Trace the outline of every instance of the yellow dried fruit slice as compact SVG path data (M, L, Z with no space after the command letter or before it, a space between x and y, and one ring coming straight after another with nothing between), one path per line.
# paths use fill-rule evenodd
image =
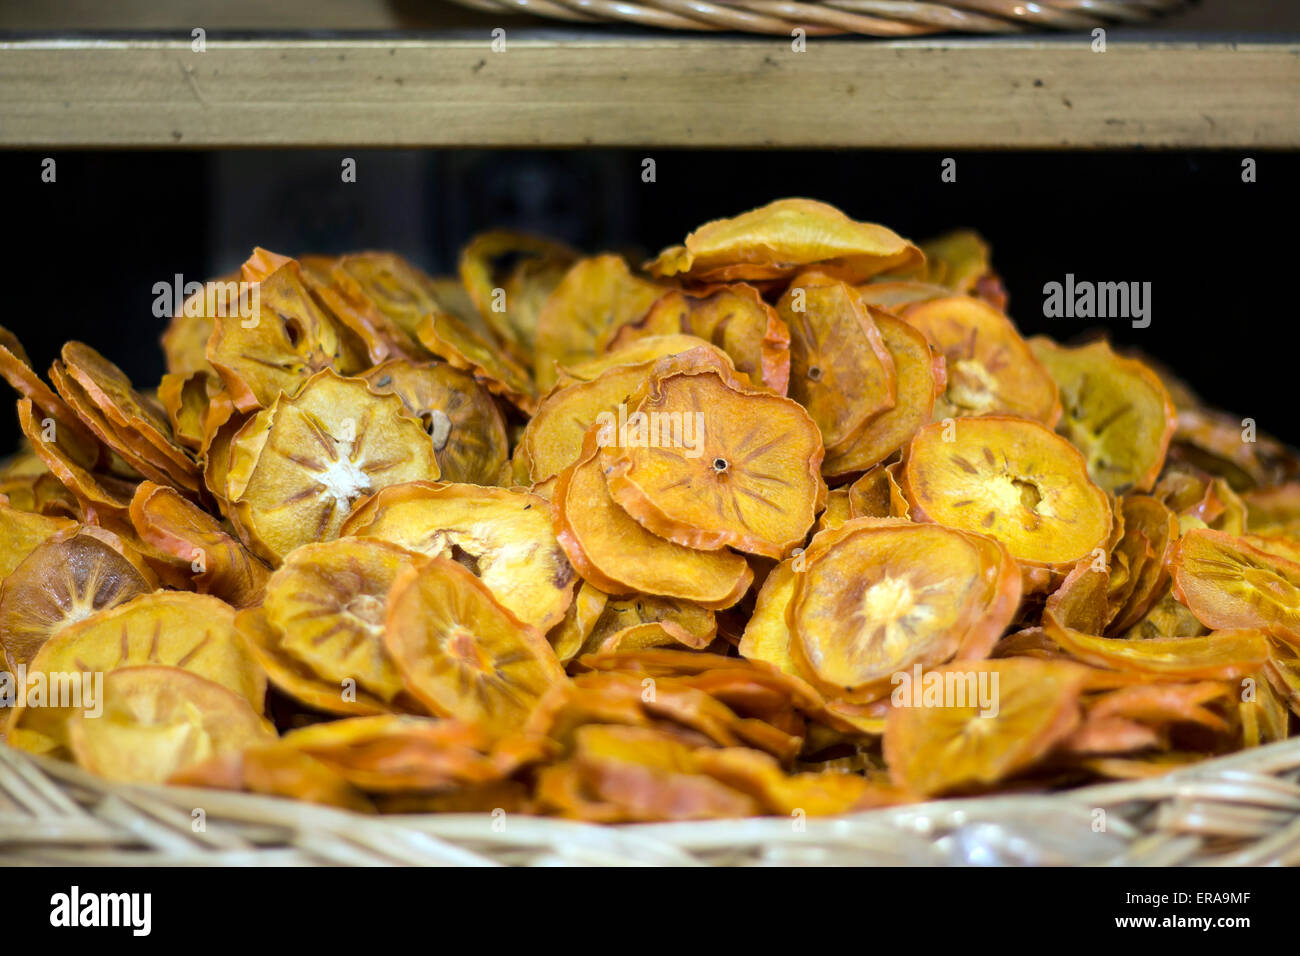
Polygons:
M610 652L676 644L696 649L706 648L717 634L717 622L713 611L688 602L642 595L633 598L608 600L601 615L583 646L582 653L597 652Z
M32 456L43 471L38 475L18 475L0 479L0 493L7 504L17 510L55 517L79 518L81 513L76 497L52 475L39 460Z
M975 294L980 280L992 274L991 253L987 242L974 230L956 230L920 244L926 259L926 277L932 282L938 283L959 294Z
M778 304L778 312L791 331L789 396L803 405L820 428L828 454L842 450L853 434L882 413L894 407L898 394L897 370L871 312L860 303L852 287L813 272L796 278Z
M567 367L596 355L623 324L642 318L666 289L655 283L633 275L620 255L603 255L579 260L566 274L550 295L538 316L533 361L533 375L540 391L548 390L557 380L557 366Z
M1151 490L1162 468L1176 424L1174 405L1157 375L1140 361L1117 355L1103 339L1077 348L1061 347L1043 336L1030 341L1035 356L1046 368L1058 386L1064 411L1057 429L1084 453L1092 479L1102 488L1116 494Z
M1294 534L1300 531L1300 482L1288 482L1274 487L1247 490L1242 496L1247 508L1247 526L1252 533L1277 533Z
M904 309L901 317L922 332L945 357L947 376L946 390L936 403L935 418L996 414L1024 416L1054 427L1062 411L1057 385L1011 322L1002 312L982 301L963 295L917 303Z
M267 581L263 606L268 624L280 634L279 648L299 660L327 683L338 684L349 680L388 703L402 690L402 679L383 647L382 638L388 593L399 572L414 560L413 553L383 541L358 538L343 538L333 541L304 545L294 550Z
M744 282L696 291L675 290L662 295L643 317L609 330L610 349L618 349L646 337L676 334L689 334L708 341L728 354L737 368L755 383L764 385L778 394L786 395L790 370L790 330L775 309L764 301L756 288Z
M1106 634L1122 633L1137 623L1168 588L1170 580L1168 565L1171 550L1179 534L1179 520L1168 507L1149 495L1129 495L1120 500L1119 507L1124 517L1125 532L1117 548L1129 555L1129 573L1132 577L1131 586L1125 587L1122 601L1112 603Z
M168 416L176 443L197 452L202 448L204 419L211 396L221 389L219 378L207 370L185 373L169 373L163 376L158 388L158 398Z
M601 463L611 496L624 511L653 533L687 547L713 549L728 547L780 560L804 539L824 501L826 490L820 474L823 449L817 425L798 403L763 390L750 389L718 368L685 362L681 357L663 360L628 402L649 426L644 445L639 434L601 451ZM685 441L687 421L694 425L694 442ZM673 423L679 423L680 442L672 437Z
M607 594L583 580L562 621L548 632L547 638L561 663L566 665L580 653L602 614L609 599Z
M545 631L559 623L570 603L577 577L552 529L548 501L522 490L483 487L474 485L416 482L389 487L360 504L344 525L340 534L385 540L410 551L459 561L474 573L503 605L523 622Z
M1120 636L1130 640L1144 640L1156 637L1191 637L1204 635L1208 631L1195 617L1188 608L1174 597L1170 588L1166 587L1164 594L1147 612L1141 619Z
M538 316L542 305L578 256L572 249L553 240L506 230L495 230L476 235L462 251L459 264L460 279L465 291L480 315L491 327L498 337L521 357L529 355L535 341ZM508 274L503 271L500 263L511 260L515 263L513 271ZM501 289L505 295L497 296L496 289Z
M62 517L47 516L18 510L5 503L0 503L0 581L9 576L33 550L56 534L76 528L76 522Z
M408 690L434 713L479 723L497 735L518 729L541 695L552 685L566 678L543 632L525 624L503 607L479 579L455 561L435 556L402 571L389 594L384 644L400 671Z
M1193 529L1182 536L1175 547L1171 561L1173 572L1173 593L1205 626L1215 629L1260 628L1279 638L1300 646L1300 564L1261 550L1232 535L1207 529Z
M1095 557L1086 557L1077 564L1046 600L1045 610L1053 614L1065 626L1091 634L1102 634L1110 618L1107 596L1111 581L1104 553Z
M929 672L941 685L977 689L981 678L990 689L996 676L996 713L985 715L977 698L963 706L901 706L890 709L883 742L884 755L895 783L904 790L928 796L987 788L1029 768L1072 733L1080 722L1079 698L1087 670L1070 664L1021 659L958 662Z
M86 520L93 520L98 516L124 516L129 505L134 483L110 475L91 473L91 464L77 447L75 440L68 440L68 431L61 423L49 418L43 420L37 417L31 399L21 399L18 403L18 415L20 427L32 446L34 452L58 479L80 501Z
M201 371L211 373L213 369L206 357L206 346L214 327L212 315L220 308L227 308L238 302L240 295L238 284L242 276L237 271L205 282L202 289L187 297L171 317L160 339L168 373L184 376Z
M620 367L650 365L660 359L684 353L698 348L709 349L729 367L735 369L733 359L720 349L698 336L681 333L667 333L626 338L613 344L601 355L558 369L559 377L556 385L549 394L555 394L564 387L581 382L590 382L609 370Z
M919 428L931 421L936 397L942 393L947 382L943 356L932 349L923 335L910 325L885 312L875 312L874 318L884 344L892 358L897 375L897 396L894 407L876 416L859 427L836 453L828 452L822 468L824 474L834 476L847 475L873 467L890 456L910 440Z
M91 525L56 534L35 548L0 584L0 644L10 671L30 663L45 642L64 627L156 589L157 579L144 562L113 533Z
M892 516L891 503L891 482L889 473L883 465L876 465L848 486L850 518L867 517L883 518Z
M418 422L407 416L400 399L392 395L378 396L360 380L342 378L328 368L312 377L294 398L279 397L271 410L263 445L241 491L231 493L233 517L247 544L263 558L276 564L298 545L337 537L346 515L358 500L394 483L439 477L432 446ZM256 435L260 416L254 418L236 438L236 445L250 430Z
M272 404L282 392L292 397L309 377L328 367L345 376L361 371L365 363L364 349L354 336L318 304L305 285L297 262L289 260L257 282L255 296L252 289L245 293L247 305L234 313L215 317L213 334L207 345L207 357L220 376L236 408L245 413Z
M759 280L788 277L811 266L850 282L861 282L880 272L919 267L924 259L919 249L887 228L875 224L855 222L835 207L808 199L791 198L779 200L730 219L715 220L690 233L683 246L666 248L647 268L657 276L679 276L695 281Z
M855 287L863 304L895 313L901 312L905 307L920 302L949 297L953 292L947 287L919 280L897 280L886 277L881 277Z
M912 507L912 518L990 535L1002 543L1033 577L1034 571L1063 576L1082 558L1106 547L1111 529L1111 508L1106 494L1089 480L1083 456L1065 440L1037 422L999 415L934 423L919 430L905 450L901 485Z
M829 816L848 812L852 810L896 802L902 794L893 794L862 776L833 770L786 774L776 759L767 754L746 748L722 748L714 750L698 750L694 755L694 764L698 771L756 799L767 812L785 816L800 813L809 816Z
M269 681L275 688L295 701L320 712L345 716L383 715L391 709L387 704L357 686L355 681L328 683L300 661L288 654L281 645L283 635L268 623L265 611L259 606L240 611L235 618L236 628L248 651L265 671Z
M992 539L931 525L881 524L874 519L857 519L810 548L803 572L798 575L787 615L794 657L819 686L848 698L871 700L888 690L892 676L916 666L938 665L956 657L985 657L1012 620L1020 602L1020 571L1007 553Z
M373 390L381 394L393 393L399 396L410 413L422 422L431 439L441 478L446 481L493 484L507 458L508 444L504 418L491 395L470 373L436 362L418 364L396 359L375 366L363 376Z
M1169 451L1170 458L1227 479L1234 489L1243 491L1257 487L1266 488L1293 480L1300 476L1300 458L1295 451L1234 415L1200 407L1178 408L1177 425Z
M176 786L223 789L289 798L315 804L338 807L360 813L373 812L375 807L363 794L323 763L282 742L245 747L240 753L217 756L178 771L166 782Z
M853 517L848 488L832 489L828 494L826 508L819 516L813 527L814 535L824 530L838 528Z
M334 312L365 344L372 361L379 362L393 355L419 356L423 351L415 336L415 329L424 316L440 308L430 277L396 253L371 251L344 255L331 262L329 272L330 284L318 287L319 293Z
M526 413L532 414L536 407L536 387L524 367L463 321L449 313L438 311L426 316L417 327L418 340L428 350L446 361L455 368L469 372L491 392L504 398Z
M219 755L238 753L247 747L275 741L275 729L243 698L223 686L181 668L162 666L138 666L118 669L104 676L102 715L75 714L68 722L69 747L75 759L85 769L107 779L132 783L162 783L184 768Z
M736 603L748 589L753 575L744 557L726 550L699 551L656 536L621 510L608 492L594 426L589 432L580 460L561 473L550 505L556 536L576 571L588 582L609 594L640 593L693 602L709 608L726 608Z
M746 625L738 649L741 656L750 661L764 662L777 668L784 673L803 678L803 674L791 652L791 635L786 620L787 610L793 600L800 573L794 570L794 562L799 560L799 556L779 563L769 573L764 581L756 599L754 609Z

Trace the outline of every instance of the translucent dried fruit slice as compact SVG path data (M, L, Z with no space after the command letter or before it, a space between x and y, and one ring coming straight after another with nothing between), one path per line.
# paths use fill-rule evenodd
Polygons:
M678 362L680 358L663 360L628 403L650 427L643 445L639 432L620 445L606 446L600 455L610 494L622 509L653 533L688 547L714 549L727 547L778 559L802 542L824 502L826 491L820 473L823 450L817 425L797 402L729 380L721 369ZM695 425L695 441L685 442L687 421ZM680 442L672 439L671 426L680 422ZM664 442L664 423L669 425L668 441Z
M1097 666L1123 671L1134 671L1166 678L1232 680L1255 673L1268 657L1268 643L1261 631L1245 629L1220 630L1203 637L1155 638L1139 641L1131 641L1087 635L1063 626L1049 612L1044 614L1044 626L1047 636L1081 661Z
M538 317L533 362L533 375L540 391L548 390L557 381L557 366L569 366L598 354L599 348L621 325L641 318L665 291L663 287L632 274L621 256L603 255L579 260L567 273L548 298Z
M832 489L828 494L825 511L820 514L813 528L813 535L823 530L838 528L853 517L848 488Z
M1064 348L1041 336L1029 342L1036 356L1057 383L1065 412L1057 429L1084 453L1092 479L1101 487L1113 493L1150 490L1161 470L1176 424L1175 407L1157 375L1140 361L1115 354L1105 340L1076 348Z
M875 224L855 222L833 206L807 199L782 199L732 218L711 221L690 234L683 245L666 249L647 268L657 276L680 276L696 281L723 281L783 278L814 265L826 273L857 283L878 273L921 266L924 259L919 249L887 228Z
M934 423L919 430L905 450L901 485L912 507L912 518L994 536L1031 573L1042 570L1063 576L1082 558L1107 545L1111 527L1111 510L1107 494L1089 480L1083 456L1067 441L1036 422L999 415Z
M375 392L397 394L411 414L420 419L430 436L443 481L493 484L507 458L508 444L504 417L491 395L471 374L444 363L413 363L398 359L377 365L363 376Z
M897 395L894 407L865 422L844 442L842 450L827 454L822 473L835 476L845 475L870 468L883 461L905 444L919 428L931 421L936 397L944 391L947 373L942 355L932 350L924 336L908 324L885 312L875 312L874 318L885 346L891 355L897 375Z
M9 576L32 551L56 534L76 528L76 522L62 517L54 517L20 511L4 503L0 503L0 581Z
M562 621L548 632L548 638L560 662L566 665L582 651L588 637L594 629L608 601L608 595L583 580Z
M459 273L463 287L479 313L502 341L508 343L521 357L529 355L535 341L538 316L542 304L578 256L572 249L553 240L512 231L496 230L476 235L460 254ZM514 272L506 273L501 263L514 261ZM496 294L497 288L505 292L503 303Z
M851 518L864 517L891 517L891 483L889 474L884 466L878 465L869 470L849 486L848 490Z
M879 524L873 519L860 519L840 528L834 537L806 553L806 568L798 577L787 615L795 658L820 687L836 690L838 696L869 700L887 691L892 675L918 665L941 664L955 657L985 657L1010 623L1020 602L1019 570L1005 550L990 539L932 525Z
M1111 579L1105 559L1105 553L1086 557L1077 564L1047 599L1045 606L1065 626L1091 634L1099 634L1103 632L1110 617L1107 597Z
M776 307L791 331L789 396L803 405L821 430L823 441L829 453L839 452L858 429L895 405L898 394L897 374L893 358L885 344L872 314L860 303L852 287L815 273L802 275L793 281Z
M363 794L323 763L282 742L275 742L248 747L236 754L220 755L182 769L169 778L168 783L177 786L225 789L287 798L364 813L374 811L374 806Z
M550 504L556 537L579 575L601 590L611 594L641 593L694 602L711 609L732 606L743 596L752 580L752 572L744 557L726 550L699 551L656 536L622 511L612 498L607 487L593 428L589 433L580 460L561 474Z
M1300 645L1300 564L1255 548L1235 536L1206 529L1194 529L1182 536L1175 547L1172 559L1174 596L1188 607L1201 623L1211 628L1261 628L1278 637Z
M551 685L564 679L564 673L543 632L522 623L499 603L479 579L456 562L436 556L402 571L389 595L384 644L400 670L408 690L435 713L479 723L495 734L518 729L534 704Z
M361 380L343 378L327 368L310 379L293 399L279 397L271 409L264 444L241 492L231 494L234 520L251 549L275 564L300 544L337 538L346 515L359 499L395 483L439 477L432 446L420 425L408 415L397 396L377 396ZM253 419L240 435L257 430L260 417Z
M101 715L76 714L68 722L69 746L76 761L84 768L104 778L131 783L162 783L184 768L219 755L237 753L247 747L276 740L275 730L245 699L217 683L177 667L141 666L117 669L104 676Z
M570 602L577 577L552 531L549 506L544 499L520 490L482 487L477 485L416 482L390 487L360 504L344 525L340 533L384 540L411 551L458 561L474 573L503 605L522 621L545 631L560 622Z
M18 401L18 415L20 427L32 446L34 452L62 484L72 492L81 504L87 520L92 520L97 516L125 516L133 489L133 483L111 475L92 473L91 464L76 447L75 440L67 441L67 429L53 419L39 419L29 398Z
M1056 384L1007 316L986 303L963 295L914 304L903 311L902 318L921 331L946 358L947 388L936 404L935 418L997 414L1018 415L1054 427L1061 415L1061 404Z
M323 369L332 368L344 376L356 373L366 365L362 344L318 304L305 285L297 262L290 260L262 278L256 285L256 296L248 289L237 310L214 318L214 330L206 348L208 359L218 372L237 409L244 412L271 405L282 392L292 397L309 377Z
M233 609L216 598L182 592L159 591L139 596L63 628L47 640L28 667L28 676L43 674L48 687L53 675L93 674L130 666L159 665L179 667L211 680L236 693L260 710L265 696L266 676L236 634ZM66 722L76 707L51 705L50 699L39 707L29 694L26 707L15 708L8 727L20 727L43 734L59 743L66 742Z
M884 755L896 785L915 794L934 795L986 788L1031 767L1073 732L1080 722L1079 698L1086 671L1074 665L1025 659L962 662L928 672L947 687L950 674L955 682L969 686L983 678L990 688L996 674L997 714L984 716L977 701L965 706L893 707L889 713L883 743Z
M300 703L320 712L348 716L376 715L388 712L391 708L382 701L356 686L355 681L328 684L300 661L288 654L281 645L282 635L268 623L265 611L260 606L239 611L234 622L247 649L265 671L270 683L281 692Z
M426 316L417 328L417 334L422 345L457 369L469 372L492 393L503 397L528 414L535 411L537 389L525 368L460 319L448 313L439 311Z
M157 588L157 579L141 559L114 534L90 525L57 534L35 548L0 584L0 640L10 671L30 663L43 644L62 628Z
M790 331L775 309L764 301L755 287L738 283L696 292L674 290L661 296L643 317L612 329L611 349L623 347L642 338L678 333L689 334L708 341L728 354L738 369L754 382L763 384L778 394L786 395L790 366Z

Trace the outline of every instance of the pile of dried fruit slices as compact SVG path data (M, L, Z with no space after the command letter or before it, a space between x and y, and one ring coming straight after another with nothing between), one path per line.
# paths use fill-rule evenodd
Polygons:
M7 671L6 744L67 761L116 781L225 787L375 812L514 810L601 822L835 813L932 797L1142 777L1287 736L1300 703L1300 457L1204 405L1166 370L1099 341L1073 346L1019 335L984 241L967 231L919 245L813 200L788 199L700 228L644 266L505 230L480 234L464 249L458 278L433 278L391 252L290 258L258 248L237 275L215 280L181 306L162 337L168 372L155 389L142 389L89 345L70 341L42 379L13 335L0 329L0 372L16 390L25 447L0 468L0 635ZM72 673L103 680L96 709L48 692Z

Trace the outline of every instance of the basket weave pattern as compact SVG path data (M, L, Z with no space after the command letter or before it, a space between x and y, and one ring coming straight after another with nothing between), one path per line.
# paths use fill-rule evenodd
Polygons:
M603 826L519 815L461 814L369 816L281 799L221 791L120 785L91 776L78 768L0 746L0 864L103 865L895 865L1004 864L1250 865L1300 863L1300 739L1252 749L1149 780L1090 787L1048 795L1017 795L933 802L824 819L763 818L692 823Z
M952 0L948 2L911 2L907 0L706 0L455 0L463 6L493 13L521 13L578 23L614 22L677 30L728 31L789 36L794 28L803 28L808 35L853 35L900 38L940 33L992 34L1036 30L1087 30L1114 24L1142 22L1186 6L1186 0L1038 0L1032 4L1016 0Z

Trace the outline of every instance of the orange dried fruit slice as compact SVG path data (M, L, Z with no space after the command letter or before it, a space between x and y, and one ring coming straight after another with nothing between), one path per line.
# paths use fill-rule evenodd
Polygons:
M608 601L608 595L583 580L562 621L548 632L548 639L560 662L566 665L581 652L602 614Z
M346 515L358 500L394 483L438 477L439 472L432 446L419 423L407 415L400 399L393 395L377 396L362 380L342 378L327 368L311 378L294 398L279 397L270 410L262 446L243 486L229 491L235 522L247 544L262 557L276 564L298 545L337 538ZM258 436L261 416L253 418L234 440L237 446L246 435ZM235 478L236 464L232 453L231 478Z
M520 356L529 355L534 344L540 308L578 255L563 243L527 234L503 230L493 230L475 236L460 253L459 274L465 291L480 315L499 338ZM496 294L497 288L505 292L502 298Z
M419 341L426 349L446 361L454 368L469 372L492 393L501 396L526 413L532 414L536 407L536 388L525 368L462 320L447 312L436 311L425 317L416 329Z
M1129 495L1120 500L1120 509L1124 517L1125 531L1118 548L1129 553L1129 573L1134 576L1131 587L1126 587L1123 601L1112 607L1106 633L1121 633L1137 623L1168 588L1170 581L1168 566L1171 550L1179 534L1178 517L1158 500L1148 495ZM1143 558L1140 565L1134 566L1139 553Z
M884 342L871 311L860 303L852 287L813 272L794 279L777 306L779 313L790 329L790 380L787 394L805 407L821 431L828 454L840 452L858 429L895 405L899 390L894 360Z
M1242 496L1247 508L1247 526L1252 533L1278 533L1295 534L1300 531L1300 482L1289 482L1272 487L1246 490Z
M364 342L372 361L379 362L392 355L419 356L423 351L415 336L415 329L424 316L441 308L430 277L396 253L367 251L342 256L330 263L329 284L317 284L318 292L338 318Z
M1071 754L1117 754L1164 748L1168 745L1168 736L1164 729L1152 727L1136 721L1121 717L1097 717L1087 714L1081 724L1063 743L1061 750Z
M0 584L0 647L11 671L30 663L45 642L62 628L155 589L158 582L143 560L111 532L91 525L56 534L35 548Z
M889 473L883 465L876 465L848 486L850 518L867 517L883 518L892 516L891 503L891 482Z
M188 296L172 316L160 339L168 373L184 376L201 371L213 372L206 355L206 345L214 329L213 314L220 307L227 307L238 302L240 295L238 284L242 276L237 271L205 282L203 288Z
M920 244L926 260L925 277L931 282L938 283L959 294L976 294L980 280L993 275L990 249L986 241L974 230L956 230Z
M280 634L279 647L328 683L337 684L350 680L385 702L392 702L402 689L402 679L383 647L382 638L388 593L399 572L414 560L413 553L387 542L361 538L343 538L333 541L304 545L294 550L267 581L263 606L268 624Z
M795 557L781 562L769 572L758 593L753 611L745 627L738 649L741 656L747 660L766 663L787 674L803 678L803 673L791 652L791 636L787 623L787 610L793 600L799 574L794 568Z
M1179 722L1184 723L1198 723L1216 731L1227 731L1227 725L1223 718L1204 705L1232 697L1232 686L1224 681L1199 681L1182 684L1169 683L1132 685L1106 692L1088 706L1089 718L1120 717L1157 725Z
M386 713L391 709L387 704L357 686L355 681L328 683L300 661L287 653L281 645L283 635L268 623L265 611L259 606L240 611L236 616L235 623L240 636L249 652L264 670L271 685L297 702L320 712L345 716L360 716Z
M1175 598L1171 589L1167 586L1162 597L1155 602L1142 618L1121 635L1129 640L1143 640L1155 637L1191 637L1204 635L1208 631L1195 617L1189 609Z
M1037 422L999 415L932 423L919 430L905 450L901 485L912 507L912 518L990 535L1000 541L1036 581L1042 572L1063 576L1082 558L1107 545L1112 521L1110 504L1105 492L1090 481L1082 455L1064 439Z
M20 395L29 400L40 414L37 420L51 419L67 432L65 437L70 447L71 454L79 460L86 460L89 466L95 465L100 452L95 439L80 421L77 415L34 371L20 342L6 329L0 326L0 374Z
M517 729L548 687L565 679L564 672L542 631L525 624L504 608L478 578L454 561L435 556L401 572L389 596L383 643L398 667L409 692L434 713L479 723L497 735Z
M366 365L362 344L316 302L303 281L298 263L290 259L257 282L255 295L248 289L238 311L215 317L213 334L207 345L207 357L220 376L236 408L244 413L271 405L282 392L292 397L309 377L328 367L343 375L355 374Z
M687 236L684 246L666 248L647 269L661 277L677 276L694 281L760 280L788 277L811 266L846 281L861 282L881 272L919 267L924 260L919 248L881 225L855 222L834 206L808 199L792 198L776 201L733 218L710 221Z
M282 742L276 742L247 747L239 753L220 755L182 769L166 781L174 786L224 789L287 798L364 813L374 811L374 806L363 794L323 763Z
M869 806L878 806L893 802L901 795L894 795L860 775L830 771L787 774L771 755L747 748L721 748L714 750L702 749L694 753L694 764L697 771L754 798L767 813L788 816L799 812L808 816L830 816Z
M521 490L483 487L474 485L415 482L389 487L360 504L345 523L340 534L385 540L410 551L456 560L472 571L504 607L525 623L545 631L559 623L571 601L577 577L553 531L547 500Z
M969 688L983 678L990 688L996 675L996 714L983 715L977 698L965 706L896 706L889 711L883 743L884 754L894 782L904 790L928 796L987 788L1033 766L1073 732L1080 722L1079 698L1087 671L1074 665L1025 659L966 661L928 671L946 688L951 675L954 684Z
M1111 580L1104 554L1095 557L1090 556L1082 558L1046 600L1045 609L1054 614L1061 623L1071 628L1091 634L1099 634L1104 631L1110 617L1107 597Z
M827 453L822 473L834 476L846 475L872 468L896 452L924 425L931 421L936 397L944 392L946 381L944 357L930 347L925 337L913 327L885 312L875 312L874 318L884 344L892 358L897 376L897 398L894 406L861 425L842 446L842 450Z
M101 715L75 714L68 722L69 747L76 761L85 769L107 779L131 783L161 783L192 764L276 740L275 730L245 699L217 683L180 668L165 666L136 666L117 669L104 676Z
M1092 479L1102 488L1113 493L1151 490L1161 470L1176 424L1174 405L1157 375L1140 361L1116 354L1104 339L1076 348L1063 347L1042 336L1030 341L1033 352L1057 383L1065 411L1057 429L1084 453Z
M623 258L617 255L603 255L579 260L556 286L538 315L533 360L533 374L539 390L548 390L558 380L557 366L569 366L597 355L601 347L624 324L642 318L666 289L657 284L632 274Z
M930 300L950 297L953 291L944 286L919 280L902 279L896 280L885 276L855 287L863 304L898 314L909 305Z
M492 484L507 459L508 443L504 417L490 393L468 372L457 369L448 364L434 362L418 364L396 359L375 366L363 376L373 390L381 394L394 393L401 399L410 413L422 422L431 439L441 478L446 481Z
M826 508L819 516L813 527L813 535L823 530L838 528L853 517L849 492L847 488L838 488L830 491L827 497Z
M172 428L172 434L178 444L192 451L198 451L202 448L204 421L211 396L221 389L220 380L212 373L204 370L186 373L169 373L164 375L158 387L158 400L166 412Z
M0 503L0 581L9 576L33 550L56 534L75 528L77 522L61 517L49 516L17 510L6 503Z
M732 606L743 596L752 580L752 572L743 556L726 550L701 551L661 538L645 529L616 504L607 487L594 427L589 432L580 460L560 474L551 502L551 511L556 537L576 571L592 585L609 594L641 593L694 602L713 609Z
M558 367L559 379L550 394L554 394L562 388L576 383L592 381L610 369L631 366L649 366L660 359L684 353L697 348L711 349L730 368L735 369L733 360L725 352L703 339L694 335L681 333L667 333L629 338L613 344L603 354L571 365Z
M816 423L796 401L744 386L717 367L689 363L681 356L662 361L628 402L643 418L655 443L630 440L601 450L601 463L611 496L624 511L653 533L687 547L709 549L730 548L779 559L804 540L825 500L826 488L819 472L824 450ZM684 440L688 418L695 424L695 442L664 440L664 424L681 423L680 433Z
M49 418L43 420L37 417L31 399L21 399L18 403L18 415L20 427L32 446L34 452L58 480L80 501L86 520L93 520L100 516L124 517L129 504L134 484L115 476L91 472L92 463L83 457L74 440L67 440L68 431L61 423Z
M1214 629L1261 628L1278 637L1300 646L1300 564L1261 550L1232 535L1207 529L1193 529L1180 538L1173 552L1173 594L1206 626Z
M608 600L601 615L583 646L582 652L610 652L676 644L702 650L712 642L717 633L717 621L712 611L689 602L642 595L633 598Z
M787 616L795 659L817 685L840 696L868 700L883 695L894 675L914 667L941 664L955 657L985 657L1013 619L1020 600L1020 571L1002 547L991 539L933 525L879 524L873 519L857 519L811 547L803 572L798 575Z
M1295 451L1268 435L1252 429L1248 440L1242 418L1202 407L1178 408L1177 425L1169 451L1170 459L1186 463L1217 476L1225 477L1235 490L1270 487L1294 480L1300 473L1300 459Z
M954 296L911 305L902 312L902 318L921 331L945 357L947 377L946 390L936 403L935 418L997 414L1022 416L1054 427L1063 411L1056 384L1007 316L985 302L967 296Z
M729 354L738 370L747 375L752 382L762 384L778 394L786 395L790 368L790 330L775 309L763 300L757 289L743 282L699 291L675 290L666 293L654 303L644 317L611 329L610 349L619 349L643 338L679 333L692 335L707 341Z

